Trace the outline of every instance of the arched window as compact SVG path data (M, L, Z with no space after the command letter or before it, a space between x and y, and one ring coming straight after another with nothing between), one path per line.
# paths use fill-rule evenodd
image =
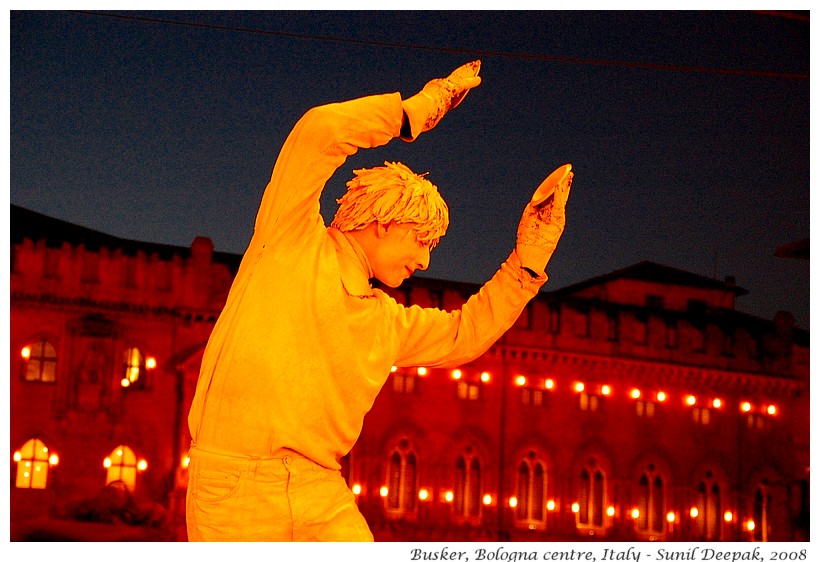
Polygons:
M589 467L585 467L580 471L577 509L577 526L584 528L602 528L604 524L605 478L604 472L593 464Z
M661 534L664 530L664 482L660 475L656 473L654 466L650 465L647 470L640 477L638 485L638 517L636 521L636 527L639 532L647 534Z
M114 450L109 456L104 459L103 466L107 469L106 484L107 485L113 482L122 481L130 491L135 490L137 471L145 469L145 461L137 461L136 455L131 448L121 445Z
M406 439L402 439L397 448L390 454L388 468L388 479L386 499L388 512L407 514L415 512L416 506L417 484L417 461L415 453Z
M770 527L771 523L770 518L770 514L771 496L766 485L759 485L755 491L754 504L754 523L753 536L755 541L767 542L769 538Z
M698 536L701 540L720 540L721 536L721 499L720 486L715 480L711 472L707 472L704 478L697 485L696 504L697 512L696 525Z
M453 499L454 514L459 518L470 519L476 519L480 516L482 475L480 461L473 453L472 448L468 447L465 451L457 457L455 468L455 485Z
M147 378L146 369L148 365L145 358L138 348L132 347L127 349L124 355L124 372L121 384L125 388L141 390L146 388L147 384Z
M53 345L44 338L41 338L27 345L21 351L21 355L23 359L21 373L23 380L27 381L49 383L55 382L56 374L56 353Z
M34 438L26 442L13 456L14 460L17 464L17 473L15 486L19 488L45 489L47 484L49 467L58 464L57 455L49 452L48 448L41 440Z
M540 460L534 451L530 451L519 465L517 476L515 515L517 523L525 525L531 528L543 528L546 523L546 510L547 476L544 463Z

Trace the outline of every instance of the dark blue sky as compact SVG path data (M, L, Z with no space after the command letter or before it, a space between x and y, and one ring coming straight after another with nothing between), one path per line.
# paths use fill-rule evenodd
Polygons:
M10 12L10 203L122 237L185 246L199 235L211 237L217 250L242 254L251 235L256 210L278 151L294 122L311 106L380 92L416 93L429 79L445 75L465 61L481 58L483 83L434 130L410 144L397 140L382 148L358 153L331 179L321 205L329 222L353 169L398 159L436 183L451 208L451 230L434 252L428 277L483 283L512 250L517 222L530 194L554 167L572 161L576 174L569 203L567 228L549 270L549 291L647 259L720 280L730 274L750 293L738 300L737 309L769 319L780 309L792 311L800 327L809 328L809 261L774 257L776 247L809 237L809 15L742 12L325 12L122 12L115 15L68 12Z

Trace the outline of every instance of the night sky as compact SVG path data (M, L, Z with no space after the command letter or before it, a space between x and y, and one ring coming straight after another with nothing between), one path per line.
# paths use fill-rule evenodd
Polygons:
M399 160L437 184L451 210L451 229L433 253L427 277L479 283L489 278L513 248L517 222L532 192L553 168L570 161L575 170L566 230L548 270L550 291L647 260L722 280L730 274L749 294L738 299L738 310L769 319L780 309L794 313L799 327L809 328L809 261L775 257L776 247L809 237L809 13L701 12L452 12L10 12L10 203L124 238L189 247L195 236L210 236L217 251L241 254L249 241L257 208L279 149L295 121L311 106L396 90L406 97L465 62L481 58L483 83L435 129L409 144L397 139L382 148L358 152L330 181L321 204L328 224L353 170Z

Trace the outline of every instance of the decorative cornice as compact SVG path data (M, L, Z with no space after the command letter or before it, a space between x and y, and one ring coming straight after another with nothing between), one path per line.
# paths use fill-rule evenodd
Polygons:
M798 396L806 390L806 382L796 379L762 373L667 363L628 358L555 350L533 352L525 347L497 343L491 351L491 355L503 355L507 360L537 363L542 366L567 367L578 372L579 376L597 379L606 374L607 379L614 382L628 382L639 385L662 385L708 387L716 391L732 394L736 393L745 394L763 393L774 396Z
M101 311L110 311L143 314L152 314L158 316L167 316L200 322L212 323L221 309L210 309L204 310L178 306L170 307L159 305L150 305L124 301L104 300L98 300L85 297L65 297L47 293L31 293L17 290L11 292L11 304L35 303L43 305L69 307L92 310L96 312Z

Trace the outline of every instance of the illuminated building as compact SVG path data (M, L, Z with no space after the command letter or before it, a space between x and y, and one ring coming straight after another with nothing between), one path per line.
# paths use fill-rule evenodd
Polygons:
M361 439L343 462L344 473L377 540L428 541L505 540L807 540L809 507L809 332L795 328L788 312L767 321L735 311L735 298L746 293L730 280L717 281L647 261L536 297L513 328L477 360L453 370L421 365L394 369L366 420ZM209 239L197 238L189 248L123 240L11 206L11 477L10 507L13 533L72 499L92 496L109 482L120 481L137 497L149 498L167 508L166 523L183 536L188 437L186 419L205 345L241 257L215 252ZM457 309L478 286L416 277L390 293L401 303Z

